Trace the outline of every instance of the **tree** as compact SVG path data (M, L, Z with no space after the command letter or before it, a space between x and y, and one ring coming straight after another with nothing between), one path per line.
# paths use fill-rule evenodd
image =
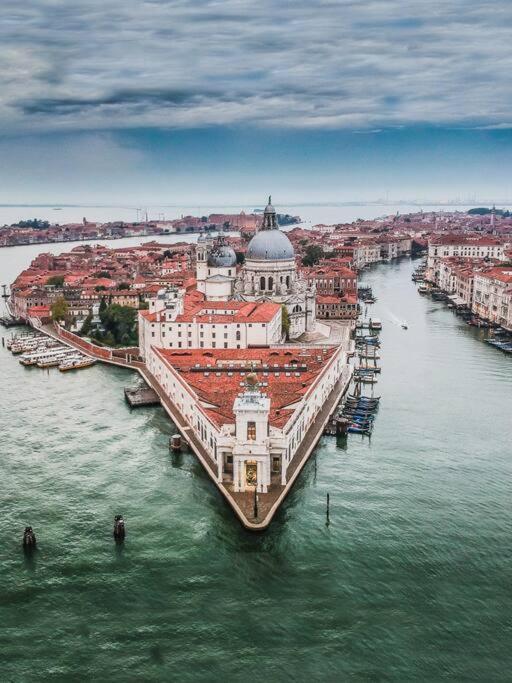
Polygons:
M64 297L60 297L55 300L51 306L51 312L52 320L56 322L62 320L66 320L68 313L68 305Z
M98 271L93 274L93 277L98 278L110 278L110 274L109 271L103 270L99 271Z
M99 311L100 316L101 316L101 312L102 313L106 310L107 306L106 300L105 297L102 297L100 302Z
M289 336L290 324L290 320L287 308L283 303L281 307L282 315L282 324L281 326L282 332L285 336L287 340Z
M119 290L129 290L130 288L130 284L126 282L121 282L118 287Z
M324 255L324 251L321 245L311 244L306 247L305 254L302 260L303 266L312 266L316 264Z
M52 276L47 279L46 284L47 285L58 287L62 287L64 283L64 276L60 275L61 276Z
M116 304L105 306L100 305L99 317L100 317L104 332L92 331L93 336L109 346L129 346L136 345L138 341L137 316L137 310L131 307L127 307Z
M103 285L99 285L95 287L95 291L98 292L102 291L106 291L107 288Z
M85 319L83 323L80 331L80 335L83 336L88 336L91 330L92 321L93 317L91 312L90 312Z
M50 225L48 221L34 218L35 219L24 220L20 221L16 224L12 224L11 228L17 226L22 228L43 229L47 229Z
M242 252L236 252L236 256L237 264L242 265L244 264L245 260L245 254Z

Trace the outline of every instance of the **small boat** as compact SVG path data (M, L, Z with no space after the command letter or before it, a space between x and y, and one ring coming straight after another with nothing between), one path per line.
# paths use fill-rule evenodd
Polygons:
M363 299L363 301L366 304L374 304L376 300L376 299L372 297L370 297Z
M380 319L374 318L376 319L370 319L369 324L369 329L372 330L381 330L382 328L382 323Z
M417 290L419 294L427 294L428 292L429 291L427 286L425 285L420 285Z
M347 433L355 433L360 434L367 435L371 433L371 430L358 425L352 424L347 428Z
M408 328L408 326L406 322L405 321L401 323L401 325L402 329L407 330Z
M71 370L84 368L89 367L96 363L96 360L82 355L78 356L73 356L67 359L60 363L59 367L59 371L64 372Z

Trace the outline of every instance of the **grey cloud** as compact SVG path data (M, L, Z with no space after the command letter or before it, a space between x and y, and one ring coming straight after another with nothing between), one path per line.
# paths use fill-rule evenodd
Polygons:
M4 132L115 128L140 126L195 127L213 124L370 129L412 124L497 127L509 122L512 100L508 85L512 59L508 30L512 17L512 6L505 0L478 2L471 0L373 0L362 1L328 0L318 2L266 0L255 3L248 0L199 1L79 0L64 4L53 0L3 0L0 30L0 125Z

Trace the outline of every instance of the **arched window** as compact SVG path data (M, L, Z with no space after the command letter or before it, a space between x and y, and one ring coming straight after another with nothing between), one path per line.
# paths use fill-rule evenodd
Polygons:
M288 276L290 275L286 276L286 285L288 289L290 286L290 276Z
M262 275L260 278L260 289L261 291L265 291L265 279Z
M269 291L273 289L273 277L269 277L268 282L268 289Z
M302 310L301 306L297 304L298 305L295 305L292 311L294 313L298 313L302 312Z

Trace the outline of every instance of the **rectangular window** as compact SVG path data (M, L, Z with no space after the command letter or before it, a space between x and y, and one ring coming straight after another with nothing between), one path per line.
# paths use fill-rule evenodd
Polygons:
M247 440L252 441L252 440L256 440L256 423L252 421L248 421L247 426Z

